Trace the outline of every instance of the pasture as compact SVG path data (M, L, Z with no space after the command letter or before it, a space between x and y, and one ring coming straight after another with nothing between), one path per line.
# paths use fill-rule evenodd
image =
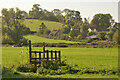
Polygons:
M26 27L30 28L31 31L38 31L39 29L40 24L41 26L41 23L44 23L49 30L60 29L63 27L63 24L58 22L50 21L44 20L40 20L30 19L26 19L23 21L21 22L26 25Z
M61 50L62 54L61 56L62 60L65 60L66 59L68 64L73 65L78 65L80 69L83 68L93 68L98 70L103 69L117 69L118 63L118 49L116 48L63 48L53 47L49 48L51 47L46 47L46 49L51 50ZM14 65L14 66L16 65L17 67L17 65L26 63L28 58L28 48L26 47L3 47L2 50L2 62L3 66L10 67ZM71 77L87 77L89 78L91 74L82 74L84 75L76 74L67 74L63 75L53 75L55 76L47 75L43 77L62 77L66 78ZM93 77L117 77L117 75L108 75L102 76L97 74L95 75L95 74L91 76ZM36 50L42 50L42 47L34 47L31 49ZM3 77L7 77L9 75L3 75ZM31 77L39 76L35 74L33 74L35 75ZM18 77L14 75L13 75L13 77ZM44 76L40 76L38 77L42 77ZM24 74L23 72L22 75ZM29 75L31 75L30 73Z
M63 40L58 40L50 39L38 36L34 35L28 35L23 37L27 38L25 39L31 40L32 43L44 43L42 42L49 43L78 43L76 42Z

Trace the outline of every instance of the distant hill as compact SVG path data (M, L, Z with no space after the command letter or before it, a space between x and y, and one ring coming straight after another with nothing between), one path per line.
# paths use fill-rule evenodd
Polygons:
M24 24L28 27L29 27L31 31L38 31L39 27L40 24L43 23L44 23L49 30L59 29L63 27L63 24L58 22L51 21L41 20L30 19L26 19L23 21L23 25Z

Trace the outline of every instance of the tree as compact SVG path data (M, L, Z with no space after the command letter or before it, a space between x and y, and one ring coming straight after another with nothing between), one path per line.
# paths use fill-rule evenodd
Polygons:
M17 21L14 22L16 23L12 25L12 28L9 28L7 33L10 38L11 38L14 43L20 45L22 43L21 40L24 39L23 36L24 35L26 31L24 31L26 27L26 26L21 24Z
M86 18L84 18L84 21L82 25L81 26L81 31L80 29L81 33L81 34L83 38L86 37L88 32L89 24Z
M65 15L65 19L77 20L81 21L82 19L80 15L80 12L78 11L68 9L64 9L63 12Z
M18 8L16 8L16 19L22 19L26 18L28 14L26 13L28 12L23 11Z
M104 32L99 32L98 34L98 38L101 40L105 40L106 38L105 37L106 33Z
M118 43L118 41L120 41L118 34L118 30L117 29L112 38L112 40Z
M109 40L112 40L113 36L116 31L116 28L112 28L107 34Z
M70 32L70 28L67 26L66 26L62 28L62 33L64 34L68 34Z
M70 19L68 19L67 18L66 23L68 26L69 27L70 27L74 26L74 22Z
M63 14L62 16L62 11L58 9L54 9L52 12L56 17L57 18L59 22L64 22L64 19L65 21Z
M113 20L111 15L109 14L96 14L93 18L91 22L91 26L97 29L98 31L102 31L107 29L107 26L108 28L111 24L112 22L113 24Z
M2 14L3 26L2 26L4 30L3 29L4 37L6 35L11 39L9 40L13 40L11 41L16 44L20 44L20 40L23 39L23 35L26 34L27 34L31 31L30 30L29 28L26 28L26 26L21 24L20 23L16 18L16 13L14 9L15 8L10 8L9 10L4 8L2 11Z
M72 29L74 30L70 31L70 37L74 38L75 37L79 34L80 34L80 31L76 29Z
M35 19L39 19L42 11L42 9L41 9L39 4L34 4L32 10L29 11L29 15L30 17Z
M51 12L56 16L57 16L61 15L62 11L58 9L55 9Z
M88 36L96 35L98 33L93 31L92 32L88 32L87 35Z
M38 33L43 34L46 29L46 25L44 23L40 23L42 24L40 25Z

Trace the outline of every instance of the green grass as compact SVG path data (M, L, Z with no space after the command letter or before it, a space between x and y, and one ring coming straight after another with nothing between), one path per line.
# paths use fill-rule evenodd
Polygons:
M26 26L30 28L30 30L34 31L38 31L39 27L41 24L42 23L44 23L49 30L60 29L64 26L62 26L63 24L62 23L51 21L41 20L29 19L25 19L23 22L23 24L27 25Z
M62 54L61 57L62 55L62 60L64 60L66 55L67 62L72 65L73 65L77 64L80 68L89 67L94 67L96 69L113 69L117 68L118 64L118 49L116 48L59 48L55 47L49 48L51 47L46 47L46 49L51 50L61 50ZM5 66L9 67L13 65L20 65L18 64L23 63L27 62L28 54L27 55L28 51L28 48L26 47L3 47L2 50L3 51L2 54L2 62L3 66ZM49 76L50 77L65 77L63 78L68 77L66 78L71 77L71 78L76 77L89 77L87 78L96 77L117 77L117 74L116 76L114 75L109 75L105 76L97 75L98 74L94 75L89 74L85 75L75 74L70 75L72 74L67 74L63 75L56 75L52 76L50 75L46 75L45 77ZM34 47L31 49L36 50L42 50L42 48L40 47ZM10 76L6 74L7 75L2 75L5 77ZM22 55L21 51L23 51L23 57L20 56ZM14 74L13 77L16 77Z
M43 43L41 42L49 43L78 43L76 42L63 40L58 40L50 39L42 37L41 37L34 35L26 35L28 36L23 36L26 38L32 41L32 43Z

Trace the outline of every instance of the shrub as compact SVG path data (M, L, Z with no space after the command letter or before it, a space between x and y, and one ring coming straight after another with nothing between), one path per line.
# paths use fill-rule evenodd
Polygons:
M95 32L91 31L93 32L88 32L87 35L88 36L96 35L98 33L96 32Z
M44 30L44 34L49 35L51 31L49 29L45 29L47 30Z
M34 72L35 70L34 66L30 64L26 64L22 65L20 64L16 69L17 71L24 72Z

